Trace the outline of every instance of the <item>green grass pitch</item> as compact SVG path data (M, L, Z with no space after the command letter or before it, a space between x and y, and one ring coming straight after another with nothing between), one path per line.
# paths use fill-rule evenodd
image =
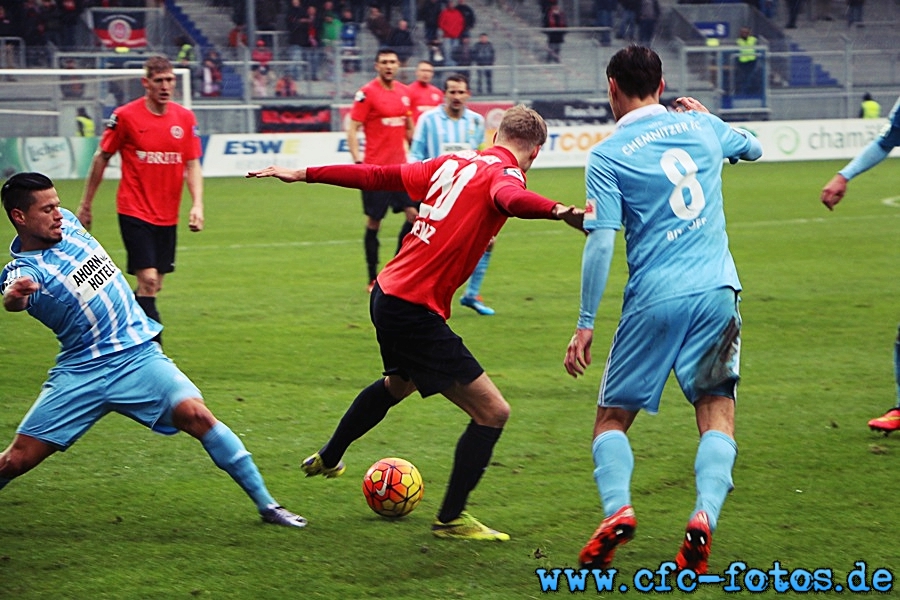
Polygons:
M582 380L568 378L561 363L577 317L582 237L558 223L511 220L500 236L482 292L498 314L487 319L456 305L451 322L512 404L512 416L485 476L470 500L473 514L513 536L508 544L453 543L432 539L428 528L443 496L455 444L468 419L442 397L408 399L346 453L347 473L340 480L304 479L297 464L324 442L356 392L380 375L380 359L368 317L362 242L363 224L358 191L234 178L206 180L206 231L195 235L181 228L177 272L166 279L159 306L166 325L165 350L200 387L213 411L242 437L279 501L311 520L305 531L262 526L250 501L187 434L165 439L116 414L106 417L68 452L57 454L0 492L0 598L286 598L499 599L543 597L535 569L576 567L577 553L601 518L589 452L596 394L605 354L618 317L626 272L621 238L595 335L594 364ZM819 190L842 163L834 163L748 164L725 168L725 197L731 244L744 287L742 375L737 414L736 489L726 503L713 544L710 571L721 572L734 560L767 571L776 560L789 569L833 568L838 582L862 559L872 568L895 568L900 560L897 489L900 436L880 437L865 426L895 402L892 360L900 293L897 246L900 206L889 203L899 182L894 160L851 182L849 196L830 214L818 201ZM640 415L630 433L636 459L632 496L639 523L636 539L619 550L614 566L624 577L673 559L694 501L693 464L697 438L692 411L671 381L658 416ZM55 337L25 313L0 313L0 445L5 447L37 393L56 352ZM396 455L412 461L425 477L425 499L411 515L396 522L378 518L367 506L361 492L361 476L376 459ZM532 171L529 188L568 203L583 204L582 170ZM112 207L115 182L105 182L95 205L95 234L121 266L125 261ZM393 252L400 219L387 218L381 234L383 260ZM64 206L76 208L83 182L57 182ZM693 598L722 598L720 586L704 586Z

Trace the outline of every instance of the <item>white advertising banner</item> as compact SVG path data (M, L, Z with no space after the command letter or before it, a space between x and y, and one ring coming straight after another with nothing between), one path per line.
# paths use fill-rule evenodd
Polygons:
M345 134L340 132L316 133L211 135L206 146L203 167L204 175L209 177L236 176L274 164L291 168L336 163L350 163ZM780 162L837 159L850 159L875 138L886 124L887 120L837 119L814 121L769 121L734 123L754 133L763 145L763 157L759 160ZM534 168L583 167L591 147L607 137L615 130L613 125L550 127L547 141L534 164Z
M750 131L759 139L763 147L762 161L782 162L839 159L851 159L876 137L887 124L887 120L839 119L812 121L770 121L739 123L734 124ZM563 128L550 128L547 142L535 162L534 168L584 166L590 148L596 143L609 136L615 128L611 125L598 125ZM899 156L900 152L895 149L891 156Z

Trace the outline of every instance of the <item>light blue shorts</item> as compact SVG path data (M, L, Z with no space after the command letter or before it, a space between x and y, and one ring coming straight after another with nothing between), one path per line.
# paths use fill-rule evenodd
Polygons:
M88 429L109 412L118 412L159 433L171 435L178 431L172 424L172 411L180 402L189 398L202 398L199 390L160 349L156 343L149 342L86 363L69 366L56 366L52 368L39 396L19 426L18 433L30 436L64 451L82 436Z
M658 412L660 398L669 374L673 370L685 396L692 404L704 395L715 395L736 398L736 389L739 377L741 318L738 308L739 298L737 292L729 287L665 301L623 317L614 336L600 388L598 406L617 407L635 411L643 409L651 413Z

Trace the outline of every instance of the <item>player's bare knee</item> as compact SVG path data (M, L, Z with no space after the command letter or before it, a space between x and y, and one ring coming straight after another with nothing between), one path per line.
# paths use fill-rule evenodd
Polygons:
M389 395L398 403L413 393L417 389L415 383L410 380L405 380L401 377L396 375L390 375L385 378L385 387Z
M172 420L173 425L178 429L187 433L199 439L216 424L217 420L212 413L200 399L196 398L191 398L183 401L178 404L173 411Z
M0 477L7 479L13 479L24 474L34 466L33 461L28 458L23 452L17 450L13 447L10 447L0 455Z

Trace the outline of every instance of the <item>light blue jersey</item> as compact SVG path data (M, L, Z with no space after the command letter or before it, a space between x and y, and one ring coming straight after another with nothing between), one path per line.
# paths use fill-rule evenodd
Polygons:
M26 276L40 285L40 290L30 296L27 312L44 324L56 334L61 346L57 361L58 365L81 363L148 342L162 330L162 325L148 318L137 303L126 279L100 244L83 227L73 213L63 208L62 241L45 250L22 252L18 236L13 240L10 250L13 259L0 273L0 293L15 279Z
M459 119L453 119L448 116L443 105L422 113L417 123L409 154L412 160L418 161L466 150L477 150L484 142L485 132L484 117L475 111L466 108Z
M586 168L587 208L583 227L589 233L597 229L619 230L624 224L629 278L624 297L623 316L662 301L723 287L740 290L740 282L728 246L721 188L721 174L724 158L756 160L761 154L761 144L747 132L732 128L715 116L697 111L670 113L660 104L634 110L620 119L615 132L591 149ZM594 306L582 306L582 312L594 313L603 288L582 297L595 298ZM596 284L605 286L605 276Z
M877 138L870 143L849 163L838 172L849 181L858 175L877 165L887 157L894 147L900 146L900 98L898 98L891 110L888 119L888 123Z

